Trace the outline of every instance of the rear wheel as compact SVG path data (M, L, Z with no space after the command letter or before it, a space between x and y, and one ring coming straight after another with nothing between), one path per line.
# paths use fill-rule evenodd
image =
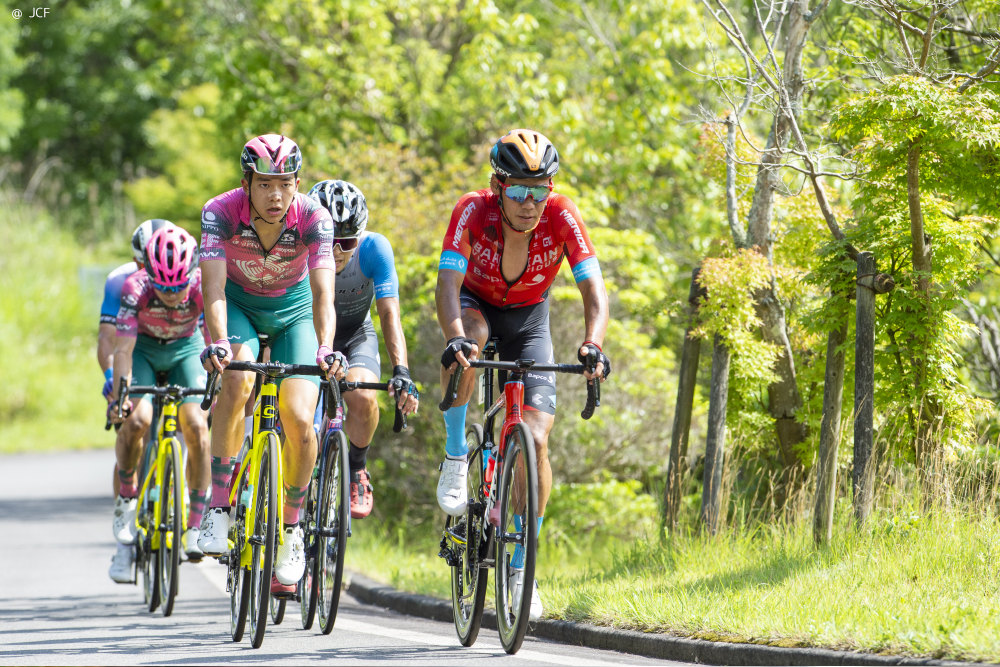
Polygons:
M270 612L272 623L275 625L280 625L283 620L286 608L286 600L277 598L272 596L270 600Z
M467 446L470 453L468 473L468 508L464 517L449 517L446 526L446 538L452 551L457 557L457 564L451 568L452 600L454 621L458 637L464 647L475 644L481 625L487 586L488 569L480 566L479 549L482 538L485 512L484 453L480 447L483 441L483 429L478 423L468 427L466 435Z
M318 609L323 634L331 633L335 623L343 577L345 549L349 526L350 495L348 449L347 438L340 429L329 433L330 441L325 449L327 455L324 475L322 501L319 513L317 541L317 563Z
M151 483L155 476L155 441L145 444L142 464L138 478L144 491L138 498L136 523L137 527L136 548L137 568L142 575L144 602L149 612L156 611L160 602L160 593L157 560L157 555L151 548L152 536L156 521L154 500L151 496ZM151 469L153 477L147 485L146 479Z
M157 566L163 616L171 616L178 589L179 555L181 549L182 519L184 514L182 472L179 441L170 438L161 444L167 449L164 461L163 481L160 496L160 515L157 528L160 533L160 544L157 559Z
M501 527L496 536L495 585L497 621L501 642L507 654L516 653L521 646L526 632L534 583L534 575L537 544L537 473L533 438L525 424L517 423L507 437L499 483L497 501L500 509Z
M237 485L235 518L234 525L234 537L229 554L228 569L228 588L231 598L231 634L234 642L240 642L244 634L248 612L248 603L250 595L250 583L249 570L241 565L241 561L246 539L246 522L247 508L242 499L248 489L247 477L249 472L245 472L239 479Z
M249 603L249 617L251 628L251 643L254 648L258 648L262 645L269 611L270 587L276 548L277 526L277 491L278 469L280 452L277 437L272 433L267 433L266 449L262 456L257 486L254 490L254 524L250 539L252 552L250 573L251 581L251 593Z

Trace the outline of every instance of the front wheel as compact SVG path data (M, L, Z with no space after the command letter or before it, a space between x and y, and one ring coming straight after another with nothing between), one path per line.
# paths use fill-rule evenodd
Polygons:
M278 470L280 451L277 437L272 433L267 433L267 448L262 455L257 486L254 490L254 520L250 540L252 552L251 559L251 593L249 603L249 617L251 628L251 643L254 648L259 648L263 642L269 611L270 589L276 548L278 499L277 488L279 476Z
M537 474L535 448L532 436L526 425L519 423L514 425L506 440L496 502L499 504L501 521L496 537L495 583L497 622L502 646L508 654L515 654L522 645L527 628L534 583L535 561L537 546Z
M317 605L317 545L320 541L316 532L318 511L317 500L320 481L318 471L314 471L308 489L304 511L302 517L302 524L305 528L305 552L306 562L303 576L298 583L297 592L300 602L300 616L303 629L308 630L313 626Z
M463 646L472 646L476 641L481 625L487 586L488 569L480 565L479 551L483 533L485 510L484 453L481 447L483 440L483 429L478 423L469 427L466 434L467 446L470 453L468 473L468 508L464 517L448 517L445 531L448 544L453 554L457 557L451 571L453 617L458 637Z
M179 556L181 548L183 508L183 484L179 441L172 439L161 444L166 448L160 499L160 515L157 528L160 533L160 541L157 565L163 616L171 616L178 589Z
M332 632L336 619L343 577L344 556L349 528L350 496L348 447L347 438L341 430L335 430L327 436L332 439L324 449L326 453L321 502L317 532L317 567L318 609L322 632L327 635Z

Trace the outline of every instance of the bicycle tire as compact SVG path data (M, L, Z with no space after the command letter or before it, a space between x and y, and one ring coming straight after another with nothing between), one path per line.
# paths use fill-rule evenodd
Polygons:
M270 599L270 615L272 624L279 625L282 623L286 609L286 604L287 600L277 598L272 596Z
M137 569L142 572L144 604L151 614L158 608L160 600L158 571L155 552L151 549L151 541L150 516L153 512L151 508L152 502L149 496L150 487L144 483L148 472L154 465L153 447L155 440L143 444L143 453L139 470L140 489L146 488L137 501L137 512L136 523L137 527L136 546Z
M237 480L236 506L235 513L233 546L229 553L227 580L227 586L230 593L230 599L231 635L234 642L240 642L244 635L248 613L250 592L250 583L249 570L241 565L241 561L246 538L246 508L242 503L242 499L247 487L248 468Z
M156 552L150 550L148 543L140 547L141 552L138 557L141 559L141 566L143 581L144 602L147 609L150 613L154 612L159 606L159 578L157 574Z
M172 438L163 442L162 446L167 448L160 494L160 515L157 528L161 534L157 564L162 612L165 617L171 616L178 589L178 585L184 500L183 495L182 467L180 461L180 443Z
M319 480L323 470L322 465L324 457L321 450L319 462L319 470L314 473L308 488L302 522L305 528L305 552L306 562L303 576L297 584L297 591L300 602L300 618L304 631L312 628L316 614L317 602L317 552L318 536L315 531L317 527Z
M319 528L324 534L319 535L317 554L318 613L323 634L330 634L335 624L343 578L347 533L349 529L350 495L348 448L347 438L340 429L330 434L334 440L327 449L327 462L324 483L323 503L320 512Z
M464 517L449 517L446 526L446 531L464 523L465 544L460 553L458 564L451 569L453 619L458 637L462 645L468 647L475 643L481 626L487 587L488 569L479 564L479 544L483 534L485 497L484 492L483 452L480 448L484 438L482 425L474 424L467 429L466 440L470 456L469 460L468 491L469 506Z
M535 563L537 547L537 472L534 442L530 431L524 423L517 423L507 437L497 497L500 509L501 522L495 543L495 583L497 626L503 648L509 654L515 654L522 645L527 628L534 582ZM507 549L513 542L520 542L524 550L524 565L521 575L521 588L518 592L515 584L512 588L510 560L507 555L513 555L513 548ZM513 516L524 511L520 540L503 538L503 534L517 534ZM498 480L495 473L494 484Z
M266 434L266 449L263 453L255 495L255 523L253 537L263 543L252 544L253 554L251 560L251 590L249 604L249 617L251 633L251 646L259 649L263 642L269 614L270 586L277 543L278 494L277 489L280 450L277 438L272 431Z

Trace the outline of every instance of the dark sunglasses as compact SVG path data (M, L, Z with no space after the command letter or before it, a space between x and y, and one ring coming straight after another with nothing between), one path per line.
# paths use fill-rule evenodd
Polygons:
M334 246L339 246L342 251L349 251L357 248L360 240L356 237L351 238L334 238Z
M181 292L189 286L190 281L187 281L180 285L170 286L166 286L158 284L153 281L153 287L157 290L166 293L172 294Z

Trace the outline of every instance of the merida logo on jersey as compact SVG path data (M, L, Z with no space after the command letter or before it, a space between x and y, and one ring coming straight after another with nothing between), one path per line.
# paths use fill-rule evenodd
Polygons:
M470 202L470 203L463 212L459 219L453 239L453 243L456 248L460 247L461 237L467 222L472 213L476 208L475 202Z
M570 226L573 230L581 253L587 255L589 251L581 230L580 229L576 221L570 213L569 211L564 209L561 214L564 219Z

